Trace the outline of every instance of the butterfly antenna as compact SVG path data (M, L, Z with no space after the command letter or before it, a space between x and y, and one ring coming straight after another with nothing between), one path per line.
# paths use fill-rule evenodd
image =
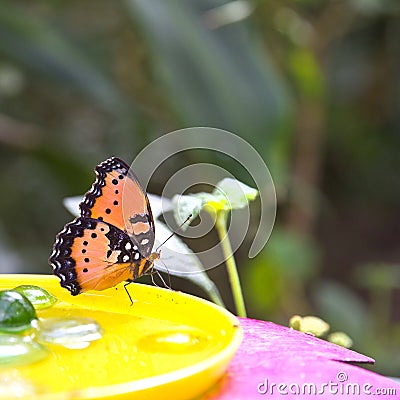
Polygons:
M179 227L170 234L166 240L156 248L156 252L158 252L159 249L170 239L176 234L178 230L192 218L192 214L190 214L179 226Z

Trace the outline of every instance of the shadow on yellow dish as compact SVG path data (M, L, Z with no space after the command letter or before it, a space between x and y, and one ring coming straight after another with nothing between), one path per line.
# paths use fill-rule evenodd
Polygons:
M39 318L54 317L82 316L94 318L105 330L104 337L84 349L73 350L54 345L50 347L51 355L41 362L18 368L0 369L0 379L20 383L34 391L37 400L62 399L154 399L159 398L176 399L191 399L203 393L220 378L241 342L242 333L238 320L227 311L207 301L182 293L141 284L130 284L129 291L134 302L132 307L122 285L100 292L91 292L75 296L60 287L58 279L52 276L36 275L0 275L0 289L4 290L23 284L31 284L41 286L56 296L59 300L52 308L37 311Z

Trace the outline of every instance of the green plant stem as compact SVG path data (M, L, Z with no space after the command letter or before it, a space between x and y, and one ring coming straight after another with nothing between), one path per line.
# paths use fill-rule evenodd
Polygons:
M217 212L215 225L221 242L222 249L224 256L232 291L234 301L238 317L246 317L246 311L240 282L235 260L233 254L227 231L226 227L227 223L227 216L228 212L224 210L221 210Z

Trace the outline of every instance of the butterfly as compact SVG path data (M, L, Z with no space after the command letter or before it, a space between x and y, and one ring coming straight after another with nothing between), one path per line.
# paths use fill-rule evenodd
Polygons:
M122 281L126 281L125 289L132 303L131 297L126 289L126 285L146 273L150 273L154 263L161 255L157 252L151 252L155 241L155 226L149 201L146 193L141 186L137 177L125 162L116 157L111 157L95 167L97 177L91 188L85 195L80 205L80 217L65 225L64 229L57 235L49 261L53 268L54 274L59 277L61 286L69 290L73 296L89 290L103 290L114 286Z

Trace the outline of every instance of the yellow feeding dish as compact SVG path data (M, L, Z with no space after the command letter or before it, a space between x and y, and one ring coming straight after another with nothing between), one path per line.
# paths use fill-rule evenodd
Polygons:
M222 376L242 339L242 331L237 319L226 310L207 301L175 291L134 283L128 286L133 302L132 306L122 284L110 289L73 296L60 286L58 278L44 275L0 275L0 290L11 289L19 285L36 285L45 289L59 299L52 307L37 311L38 318L44 320L51 317L88 317L98 321L104 332L103 338L92 342L87 348L71 349L55 344L46 345L50 350L50 355L41 361L18 367L0 366L0 384L21 385L20 395L24 398L41 400L82 399L183 399L191 399L202 394Z

